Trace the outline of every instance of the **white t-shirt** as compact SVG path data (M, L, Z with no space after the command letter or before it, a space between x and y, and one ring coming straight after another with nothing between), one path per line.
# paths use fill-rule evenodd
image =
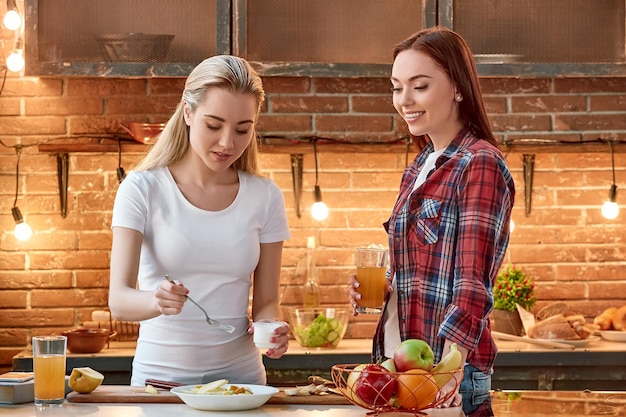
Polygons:
M398 306L398 298L396 289L395 274L392 280L392 286L393 290L388 301L386 308L384 331L384 355L388 358L393 358L393 353L396 347L401 343L401 339L399 329ZM440 155L442 155L445 149L432 152L427 158L415 181L412 192L414 191L425 182L431 170L435 169L436 165L436 161Z
M179 315L161 315L149 320L142 321L134 359L131 385L144 385L146 377L189 384L196 384L224 378L233 383L266 384L266 377L261 356L247 331L249 325L248 306L252 282L251 275L259 262L260 244L282 241L290 238L282 191L271 180L239 172L239 190L233 203L222 211L207 211L194 206L182 195L167 167L148 171L130 172L118 188L113 211L112 227L125 227L140 231L144 235L138 277L138 289L154 291L167 273L173 279L181 282L190 290L189 295L207 310L210 317L235 326L236 330L231 334L209 326L202 312L188 301Z

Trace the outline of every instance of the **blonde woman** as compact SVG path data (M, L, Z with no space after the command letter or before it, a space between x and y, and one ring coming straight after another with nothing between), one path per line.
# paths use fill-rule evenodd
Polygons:
M141 322L133 368L131 385L144 385L147 379L167 380L185 384L196 384L224 378L233 383L266 384L266 376L261 354L252 342L250 321L281 321L278 292L283 241L290 237L282 192L272 181L259 175L257 165L256 125L264 97L261 79L244 59L224 55L209 58L200 63L187 78L181 100L152 149L120 185L114 204L112 223L113 239L111 257L109 307L115 319ZM286 323L274 332L276 347L265 352L269 358L280 358L288 348L288 327ZM187 301L187 293L205 309L210 317L236 328L232 333L209 326L202 311ZM251 317L247 314L251 287L252 291ZM176 283L165 280L168 274Z

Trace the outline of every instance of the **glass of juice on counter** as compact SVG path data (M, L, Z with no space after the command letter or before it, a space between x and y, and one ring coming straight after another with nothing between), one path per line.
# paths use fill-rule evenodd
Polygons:
M373 314L380 313L384 302L386 281L385 278L388 265L388 252L386 249L374 247L356 248L356 256L357 278L359 285L358 291L361 295L357 309L358 313L366 313Z
M66 351L67 344L67 340L66 336L55 336L36 336L32 338L33 356L34 388L34 402L36 406L51 406L63 404L65 396Z

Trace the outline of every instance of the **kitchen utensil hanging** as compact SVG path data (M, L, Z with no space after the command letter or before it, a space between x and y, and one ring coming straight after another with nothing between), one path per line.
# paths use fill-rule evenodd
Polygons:
M534 170L534 166L535 154L524 154L523 157L524 188L525 206L525 213L526 217L530 216L531 209L532 195L533 182Z

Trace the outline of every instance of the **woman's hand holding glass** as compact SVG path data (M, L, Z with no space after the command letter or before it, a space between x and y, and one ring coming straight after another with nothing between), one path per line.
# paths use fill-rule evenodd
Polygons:
M350 277L349 295L350 299L350 303L353 309L353 315L357 317L358 313L359 301L362 297L358 290L360 284L357 278L356 274L351 274ZM385 293L389 293L393 291L393 288L389 279L390 278L386 278Z

